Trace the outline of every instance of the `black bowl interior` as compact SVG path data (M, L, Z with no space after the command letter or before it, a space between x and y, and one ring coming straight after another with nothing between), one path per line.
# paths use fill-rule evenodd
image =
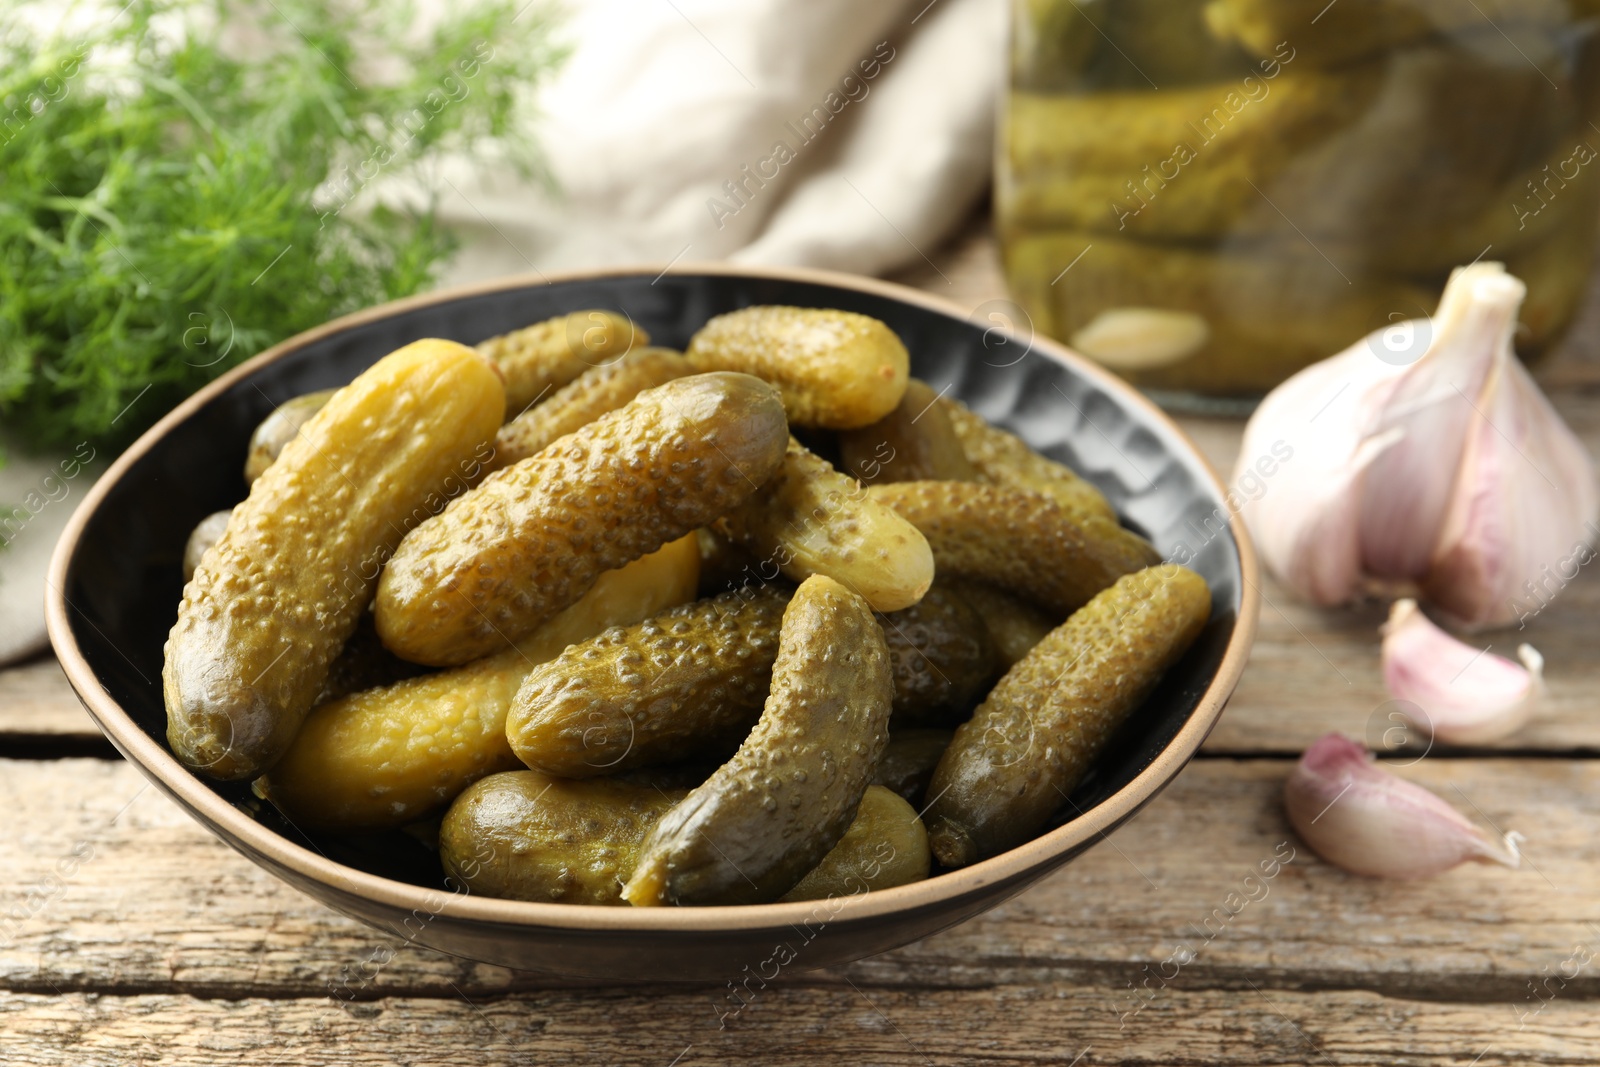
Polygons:
M101 685L153 739L165 738L161 652L181 597L181 553L190 530L206 514L235 505L245 494L242 472L250 432L274 406L296 395L345 383L384 355L418 338L439 337L471 343L556 315L593 307L624 311L649 332L653 343L682 348L707 318L754 303L842 308L874 316L898 332L912 354L913 372L1096 482L1131 527L1148 536L1166 556L1200 571L1213 589L1213 618L1199 641L1120 734L1060 817L1065 821L1103 801L1143 771L1188 720L1217 671L1241 610L1243 587L1239 551L1227 527L1228 512L1202 463L1176 434L1146 412L1020 338L993 333L990 322L973 321L877 293L823 283L746 275L684 272L592 278L455 296L323 335L235 383L157 441L111 489L84 529L63 589L75 638ZM402 832L356 839L304 835L241 785L207 782L209 787L269 827L338 861L372 873L434 888L442 885L437 859L424 846Z

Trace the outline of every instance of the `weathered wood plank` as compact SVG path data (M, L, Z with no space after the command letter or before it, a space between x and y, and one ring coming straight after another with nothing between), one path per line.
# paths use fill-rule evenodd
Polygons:
M100 736L99 730L82 707L55 658L48 655L0 672L0 741L9 735L87 738Z
M1591 846L1600 830L1600 763L1545 760L1445 760L1431 756L1405 772L1436 787L1476 818L1525 832L1534 869L1468 866L1425 884L1384 883L1350 877L1317 861L1284 825L1278 799L1285 760L1215 760L1193 764L1145 814L1043 884L973 922L906 948L813 979L940 988L1066 980L1103 985L1106 1012L1128 1010L1129 988L1177 957L1184 987L1364 988L1423 998L1518 998L1542 968L1556 969L1579 942L1600 947L1600 901L1592 893L1600 866ZM0 803L10 830L0 841L0 869L8 875L0 905L0 988L33 992L178 992L220 997L317 995L381 946L395 946L395 958L361 995L445 995L453 988L475 996L550 986L551 981L437 955L337 916L233 854L119 761L0 761ZM1573 991L1600 996L1600 985L1586 972L1572 983ZM1273 879L1260 881L1262 864L1294 854Z
M33 1067L124 1067L129 1063L345 1066L356 1060L400 1065L563 1064L641 1064L674 1067L753 1061L776 1067L824 1062L942 1065L1106 1064L1366 1065L1472 1065L1585 1064L1600 1058L1600 1018L1587 1003L1559 997L1522 1030L1508 1006L1391 999L1360 991L1168 991L1127 1024L1096 1009L1097 989L1061 982L960 991L887 989L863 983L831 989L792 984L781 978L722 1027L708 991L654 990L645 996L596 991L551 991L492 1000L398 998L344 1007L312 999L203 1000L179 995L115 996L0 994L0 1025L8 1063Z

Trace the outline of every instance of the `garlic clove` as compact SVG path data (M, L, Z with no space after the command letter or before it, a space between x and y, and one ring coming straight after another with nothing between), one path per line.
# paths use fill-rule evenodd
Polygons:
M1384 398L1376 422L1367 432L1401 431L1404 438L1375 462L1366 475L1361 503L1361 554L1365 572L1379 579L1419 579L1427 573L1438 534L1444 523L1463 449L1476 416L1473 406L1502 351L1508 351L1526 286L1496 263L1481 262L1453 271L1433 318L1417 325L1427 339L1422 354L1398 376Z
M1436 543L1424 590L1430 599L1467 627L1502 625L1520 620L1568 582L1585 556L1600 506L1594 465L1582 442L1568 428L1507 344L1485 388L1452 490L1452 501Z
M1413 724L1446 744L1481 744L1507 736L1526 724L1542 687L1543 658L1530 646L1523 643L1517 651L1521 664L1462 643L1433 624L1419 609L1415 600L1403 599L1394 604L1383 630L1382 663L1385 683L1390 695L1420 708L1422 720Z
M1072 334L1070 344L1080 352L1113 369L1122 371L1157 368L1182 361L1203 348L1210 338L1209 323L1195 313L1143 307L1118 307L1104 310L1086 325Z
M1413 879L1433 876L1467 861L1496 862L1515 869L1520 863L1517 845L1522 836L1512 832L1498 846L1442 798L1379 767L1361 745L1334 732L1321 738L1306 751L1285 783L1284 799L1289 822L1304 841L1327 862L1356 874L1388 879Z

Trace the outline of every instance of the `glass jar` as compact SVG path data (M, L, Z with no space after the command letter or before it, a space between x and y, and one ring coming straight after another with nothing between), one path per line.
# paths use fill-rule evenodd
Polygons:
M1484 258L1501 261L1528 285L1517 350L1534 357L1560 339L1586 290L1600 218L1600 87L1599 0L1013 0L1011 75L997 148L996 214L1007 277L1034 324L1171 403L1258 396L1302 366L1329 356L1378 328L1431 314L1451 268Z

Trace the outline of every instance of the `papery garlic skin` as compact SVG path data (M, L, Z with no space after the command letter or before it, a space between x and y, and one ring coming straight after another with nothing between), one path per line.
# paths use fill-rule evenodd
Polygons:
M1528 721L1542 687L1543 657L1528 644L1519 646L1520 664L1458 641L1429 620L1412 599L1396 601L1383 629L1382 668L1389 695L1421 709L1421 720L1412 724L1445 744L1483 744L1513 734Z
M1492 843L1480 830L1440 797L1379 767L1361 745L1336 733L1324 736L1307 749L1285 783L1284 800L1289 822L1300 837L1324 860L1350 872L1371 877L1406 880L1433 876L1467 861L1493 862L1516 868L1521 861L1516 847L1521 835L1507 833L1503 846Z
M1414 579L1427 572L1440 529L1444 525L1464 447L1476 419L1472 406L1503 353L1510 357L1510 341L1527 287L1496 264L1475 264L1454 273L1434 316L1425 324L1431 338L1424 353L1398 375L1389 387L1370 434L1398 431L1401 438L1368 468L1360 501L1361 553L1364 571L1380 579Z
M1523 585L1586 544L1600 505L1593 462L1516 358L1510 343L1526 287L1497 263L1477 263L1453 272L1434 319L1401 324L1423 340L1424 351L1410 364L1378 357L1383 331L1299 373L1268 394L1248 423L1241 448L1240 473L1280 441L1293 450L1292 473L1239 509L1268 569L1299 595L1319 605L1340 605L1368 592L1422 592L1470 627L1516 621Z
M1448 510L1423 587L1426 596L1467 627L1502 625L1519 620L1525 582L1540 580L1542 571L1585 546L1600 507L1594 465L1582 442L1570 431L1525 369L1509 352L1495 364L1496 379L1486 385L1487 404L1475 415Z

